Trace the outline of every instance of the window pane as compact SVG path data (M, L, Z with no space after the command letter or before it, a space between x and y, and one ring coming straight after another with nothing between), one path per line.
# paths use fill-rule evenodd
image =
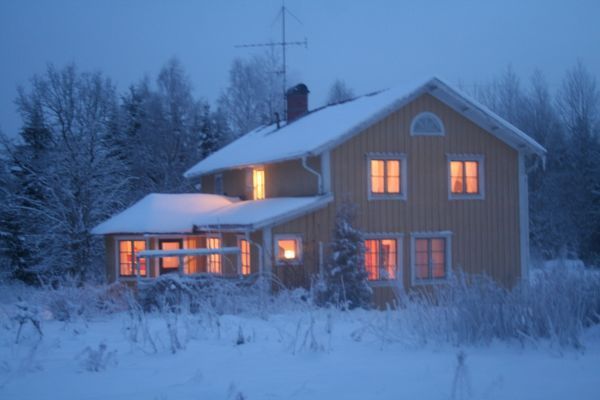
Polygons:
M387 193L400 193L400 160L389 160L386 162L387 170Z
M132 242L128 240L126 241L119 241L119 263L120 275L126 276L133 275L132 260L133 256L132 255Z
M244 276L250 274L250 245L249 241L243 239L241 240L240 241L240 246L241 268L241 272Z
M439 264L435 264L435 262L432 266L432 270L433 278L437 279L446 277L445 276L445 264L443 263Z
M466 161L465 164L466 186L466 192L471 194L478 193L478 163L477 161Z
M428 266L426 265L416 265L415 268L416 278L419 279L428 279Z
M278 260L283 261L291 261L298 260L298 253L297 244L295 239L282 239L277 241L278 251Z
M365 267L369 280L378 280L378 245L376 240L365 240Z
M385 165L383 160L371 160L371 189L372 193L384 193L385 188L384 187L385 172L384 171Z
M464 183L463 174L463 161L451 161L450 165L451 173L451 189L452 193L461 193L464 191L463 188Z
M383 265L381 266L382 274L385 273L385 276L381 276L380 278L395 279L396 277L397 257L396 240L389 239L381 240L381 245L382 257Z
M179 268L179 261L178 257L162 257L162 268ZM162 250L176 250L181 248L180 242L176 241L171 241L167 242L161 242L160 246Z
M432 251L444 251L445 249L445 239L441 238L436 238L438 239L431 239L431 245Z
M134 246L134 253L136 254L140 251L145 250L146 246L146 245L145 241L134 241L133 248ZM140 258L139 259L140 276L146 276L146 267L147 259L144 257ZM134 262L137 261L134 257Z
M253 169L253 196L255 200L261 200L265 198L265 177L263 169Z
M207 272L212 273L219 274L222 272L221 267L221 254L208 254L208 261ZM207 248L212 249L219 249L221 246L221 239L214 237L207 237Z
M415 242L415 247L417 252L427 252L428 250L428 240L426 239L416 239Z

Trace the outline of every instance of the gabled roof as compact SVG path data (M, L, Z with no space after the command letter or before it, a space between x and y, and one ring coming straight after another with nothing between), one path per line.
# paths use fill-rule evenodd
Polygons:
M546 151L542 146L523 132L484 106L436 77L414 84L410 84L363 96L340 104L332 105L313 111L303 117L277 129L275 124L258 128L248 133L209 156L185 172L184 176L190 178L229 169L295 159L319 154L335 147L359 132L381 120L424 93L429 93L507 144L517 149L543 156Z
M236 199L223 196L208 194L154 194L148 195L127 209L95 227L91 233L99 235L125 233L191 233L198 230L238 230L251 231L272 225L276 222L280 223L324 206L332 200L331 196L280 198L250 201L240 201Z

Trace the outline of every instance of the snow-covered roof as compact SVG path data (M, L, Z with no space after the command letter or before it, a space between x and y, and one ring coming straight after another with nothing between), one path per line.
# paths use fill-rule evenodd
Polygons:
M127 209L97 226L92 230L93 234L140 233L189 233L200 230L224 229L254 230L290 219L322 207L332 200L331 196L276 198L261 200L243 201L223 196L208 194L155 194L148 195Z
M258 128L248 133L204 159L185 172L184 176L189 178L228 169L289 160L319 154L336 146L402 107L422 94L429 93L511 146L520 149L543 156L546 152L543 147L523 132L484 106L436 77L416 83L407 84L339 104L328 106L311 112L299 119L278 129L275 124Z

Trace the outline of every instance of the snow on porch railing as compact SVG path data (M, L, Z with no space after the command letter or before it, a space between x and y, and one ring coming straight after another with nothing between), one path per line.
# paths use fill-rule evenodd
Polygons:
M171 257L179 257L179 273L183 273L184 262L183 257L188 256L208 255L217 254L239 254L240 250L239 247L225 247L223 248L210 249L208 248L184 249L162 250L143 250L136 253L136 263L137 277L140 278L140 266L139 259L142 258Z

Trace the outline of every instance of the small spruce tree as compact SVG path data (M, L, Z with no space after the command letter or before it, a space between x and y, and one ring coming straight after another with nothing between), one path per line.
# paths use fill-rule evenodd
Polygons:
M331 248L331 256L325 278L326 287L324 291L324 302L339 305L350 309L359 307L368 308L371 303L372 291L367 281L367 275L364 265L364 239L361 231L352 226L355 215L355 207L345 202L337 212L334 233L334 238Z

